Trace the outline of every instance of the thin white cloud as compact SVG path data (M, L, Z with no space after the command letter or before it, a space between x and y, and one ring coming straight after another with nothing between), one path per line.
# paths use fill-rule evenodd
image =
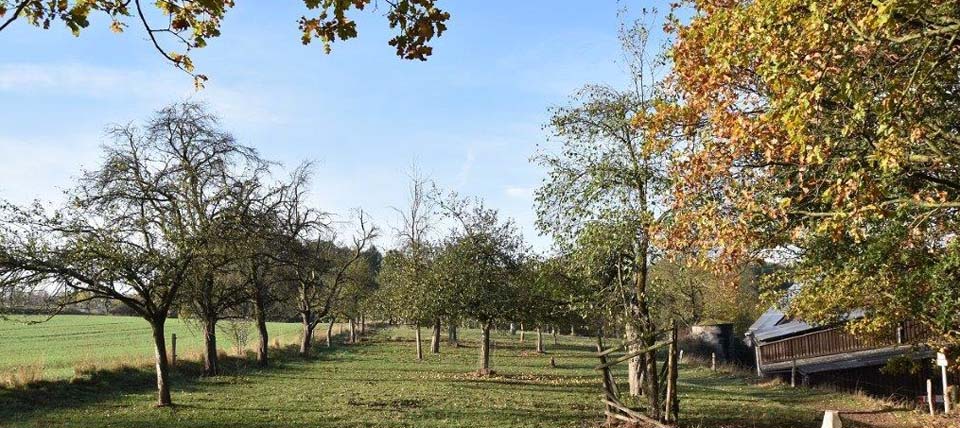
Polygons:
M154 97L174 93L187 95L183 88L190 88L182 80L166 78L161 74L154 74L115 68L75 63L14 63L0 65L0 91L33 94L55 92L59 94L79 95L103 98L118 96Z
M533 196L533 188L528 187L516 186L508 186L503 190L508 197L518 199L531 199Z
M476 159L475 151L473 147L469 147L467 150L466 157L461 167L456 179L457 188L461 188L465 186L468 181Z
M284 116L271 102L277 95L265 90L239 90L223 85L217 81L210 82L205 89L196 92L190 77L178 71L158 70L150 72L78 63L14 63L0 65L0 92L35 95L40 94L69 95L127 102L134 100L155 107L182 100L202 101L208 103L214 111L232 123L247 125L277 125L285 122Z

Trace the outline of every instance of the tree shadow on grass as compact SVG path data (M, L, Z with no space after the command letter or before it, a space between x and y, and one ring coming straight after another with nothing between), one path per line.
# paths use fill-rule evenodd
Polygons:
M831 392L815 389L755 385L750 378L733 374L688 371L689 376L680 380L679 390L681 397L681 419L686 420L685 425L698 426L748 426L752 428L777 428L819 426L823 416L822 405L831 402ZM841 415L876 414L902 412L910 412L905 407L878 411L849 412L841 410ZM878 427L887 426L861 420L850 420L844 417L844 426L859 427Z
M152 365L132 365L114 362L111 367L89 370L68 380L42 380L17 388L0 388L0 427L11 423L28 424L31 420L58 410L77 409L119 399L126 395L156 392L156 376ZM205 389L218 388L217 379L230 379L225 384L250 381L239 377L263 372L278 373L306 370L298 362L329 359L330 355L343 348L335 347L315 347L307 360L299 356L299 349L295 344L271 349L269 367L259 367L250 353L242 357L221 355L219 360L221 374L214 378L202 379L203 366L199 360L178 360L176 368L171 370L170 381L175 409L178 405L177 398L180 393L197 391L201 386ZM153 401L142 403L147 407Z

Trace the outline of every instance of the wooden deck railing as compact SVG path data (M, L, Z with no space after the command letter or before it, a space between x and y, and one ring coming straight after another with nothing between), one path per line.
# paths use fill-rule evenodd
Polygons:
M866 337L856 336L845 331L842 326L833 327L761 345L760 350L760 357L763 364L768 364L873 349L882 348L899 344L914 343L921 341L925 336L924 330L917 323L907 322L894 331L879 337L875 336Z

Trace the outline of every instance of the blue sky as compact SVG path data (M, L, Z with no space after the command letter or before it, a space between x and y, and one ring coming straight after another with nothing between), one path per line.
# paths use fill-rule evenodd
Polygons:
M257 148L266 157L293 167L306 158L318 162L312 194L319 208L340 213L362 206L386 230L397 223L390 206L402 206L406 196L406 172L414 162L442 187L479 197L519 223L526 238L543 251L550 243L538 235L533 225L532 191L540 182L544 173L528 159L547 138L542 128L550 106L565 103L571 93L586 83L620 84L626 80L619 59L617 2L560 0L518 1L445 1L441 3L453 15L447 33L433 44L435 54L426 63L399 60L386 42L391 37L384 18L370 11L358 14L360 38L334 45L333 54L324 56L321 45L301 46L295 19L305 13L301 1L238 2L223 22L223 35L192 55L198 71L211 77L205 90L194 92L190 78L163 61L134 24L122 35L111 34L104 19L98 19L77 39L61 26L45 31L19 23L0 33L0 163L0 198L23 202L36 198L53 200L82 168L96 166L105 125L141 120L166 103L187 99L207 102L241 143ZM389 236L380 245L391 246Z

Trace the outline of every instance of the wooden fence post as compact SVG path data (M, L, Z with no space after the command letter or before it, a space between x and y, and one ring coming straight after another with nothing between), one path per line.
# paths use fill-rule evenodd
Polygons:
M609 403L618 399L615 382L614 382L608 366L606 366L607 362L603 347L602 333L599 333L597 339L597 350L601 367L601 372L605 397L606 407L606 413L608 416L608 423L612 422L611 415L615 414L618 410Z
M678 349L678 332L675 319L672 323L672 327L670 339L670 344L668 348L667 375L666 379L667 383L664 415L666 421L675 423L678 421L679 405L677 401L677 387L679 354Z
M758 377L762 377L763 374L761 369L762 359L762 355L759 343L754 339L753 342L755 355L756 371Z
M791 387L796 387L796 383L797 367L796 359L794 359L792 363L791 372Z
M949 414L951 410L951 404L949 394L949 388L947 376L947 366L941 366L941 370L943 387L943 393L944 407L945 413Z
M175 368L176 367L177 355L177 337L175 333L173 333L171 339L171 346L172 350L171 363L171 367Z
M927 396L929 411L930 415L934 415L935 411L934 406L934 398L932 380L927 378L926 382L927 392Z

